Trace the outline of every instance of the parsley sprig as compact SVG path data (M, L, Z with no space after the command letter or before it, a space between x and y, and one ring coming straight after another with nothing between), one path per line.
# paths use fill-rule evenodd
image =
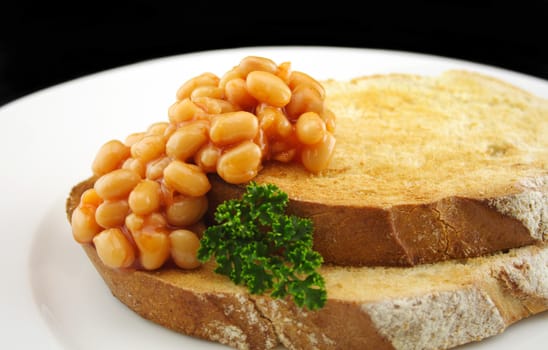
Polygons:
M274 298L283 298L290 295L298 306L314 310L322 308L325 304L327 296L323 277L316 271L323 262L322 256L313 250L312 241L313 225L310 219L285 214L289 196L273 184L258 184L250 182L240 200L234 199L225 201L217 207L214 216L216 224L208 227L201 240L197 258L202 262L206 262L214 256L217 264L215 272L229 277L234 283L247 286L251 294L262 294L268 292Z

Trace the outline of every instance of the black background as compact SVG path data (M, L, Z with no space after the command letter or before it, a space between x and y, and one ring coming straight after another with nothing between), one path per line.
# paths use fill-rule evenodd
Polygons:
M250 46L275 45L318 45L389 49L426 53L468 60L500 67L548 79L548 0L503 2L499 1L428 1L422 0L401 2L387 1L358 1L347 3L335 0L320 2L291 2L257 1L249 3L242 2L182 1L173 2L142 0L129 1L56 3L52 1L36 2L3 2L0 6L0 105L46 87L98 71L153 58L205 50Z

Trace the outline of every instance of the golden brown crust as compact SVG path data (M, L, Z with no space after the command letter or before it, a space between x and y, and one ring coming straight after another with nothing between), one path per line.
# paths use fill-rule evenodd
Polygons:
M533 244L535 240L521 222L511 217L502 214L488 205L485 200L456 197L448 197L433 203L424 204L402 205L386 208L362 206L329 205L290 198L289 212L299 216L312 218L314 225L314 248L324 257L324 261L340 265L363 266L407 266L459 258L475 257L498 251ZM212 209L227 199L240 198L244 190L243 186L228 184L215 175L209 175L212 188L208 196Z

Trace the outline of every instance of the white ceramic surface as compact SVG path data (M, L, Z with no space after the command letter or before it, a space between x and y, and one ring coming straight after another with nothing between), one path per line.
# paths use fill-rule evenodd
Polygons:
M191 338L169 331L142 319L122 305L112 296L81 250L73 240L64 212L65 199L71 186L89 175L91 161L100 145L111 138L123 138L129 133L142 130L153 122L166 120L168 106L174 101L176 89L187 79L206 71L221 74L237 64L245 55L260 55L272 58L275 62L292 61L292 69L304 71L319 79L330 78L344 79L374 73L407 72L430 75L452 68L471 69L502 78L543 97L548 98L548 81L496 68L454 59L405 52L329 47L249 47L195 53L151 60L102 72L57 85L14 101L0 108L0 121L3 128L0 139L0 204L2 223L0 238L0 344L7 349L156 349L229 349L224 346ZM545 349L548 342L548 313L543 313L512 326L499 336L461 348L486 350L523 349Z

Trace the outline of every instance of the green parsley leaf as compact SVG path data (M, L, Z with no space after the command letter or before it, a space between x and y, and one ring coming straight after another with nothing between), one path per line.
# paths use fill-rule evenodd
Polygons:
M314 310L322 308L327 300L327 294L323 277L317 271L323 262L322 256L313 249L313 225L310 219L285 214L289 196L273 184L260 185L254 182L250 182L240 200L233 199L225 201L217 207L214 216L215 224L207 228L200 242L197 258L204 263L214 257L217 264L215 272L229 277L234 283L246 286L252 294L261 294L269 292L272 298L284 298L290 295L298 306Z

